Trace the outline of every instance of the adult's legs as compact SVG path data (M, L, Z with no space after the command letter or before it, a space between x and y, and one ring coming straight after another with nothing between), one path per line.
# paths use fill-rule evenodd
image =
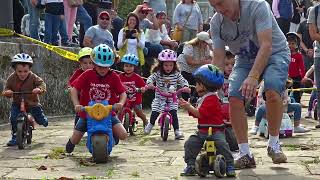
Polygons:
M32 6L34 5L31 4L31 0L25 0L26 3L28 8L28 12L30 16L29 26L30 30L30 37L36 39L40 39L39 34L40 17L40 10Z

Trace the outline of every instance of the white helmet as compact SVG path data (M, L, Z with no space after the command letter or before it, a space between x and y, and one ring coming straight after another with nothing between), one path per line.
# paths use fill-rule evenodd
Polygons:
M28 63L33 64L33 61L30 55L23 53L18 53L20 54L16 54L13 58L11 62L11 63L15 63L19 62L24 63Z

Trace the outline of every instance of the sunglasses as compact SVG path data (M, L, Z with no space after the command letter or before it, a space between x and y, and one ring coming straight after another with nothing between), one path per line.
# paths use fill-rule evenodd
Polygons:
M110 20L110 18L108 17L106 18L100 17L101 20Z
M239 38L240 33L239 32L239 20L235 23L236 25L236 35L234 36L229 35L231 34L223 34L222 32L224 21L224 16L220 24L220 33L219 31L220 39L221 39L226 42L234 41Z

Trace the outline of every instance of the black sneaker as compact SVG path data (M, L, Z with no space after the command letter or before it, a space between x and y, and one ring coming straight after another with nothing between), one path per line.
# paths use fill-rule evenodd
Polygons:
M256 167L256 163L254 158L252 154L252 157L251 157L247 154L238 158L234 161L234 165L235 169L239 169L252 168Z
M320 128L320 124L319 124L314 127L316 128Z
M195 176L197 174L194 166L190 165L187 165L187 166L180 175L183 176Z
M68 153L72 153L74 150L75 146L70 140L70 138L66 145L66 152Z

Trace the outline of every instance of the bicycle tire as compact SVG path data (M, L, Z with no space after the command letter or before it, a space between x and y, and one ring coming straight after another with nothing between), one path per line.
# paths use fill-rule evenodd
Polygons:
M32 140L32 127L30 126L28 126L27 140L27 144L31 144Z
M317 107L315 107L314 110L314 120L318 120Z
M123 125L127 133L128 131L129 133L130 119L129 113L126 112L123 117L124 118L123 121Z
M131 119L129 116L130 120L129 131L130 135L134 135L136 125L136 121L134 116L133 113Z
M161 129L161 136L163 140L163 141L167 141L169 129L169 123L170 125L169 121L170 121L168 117L165 117L164 122L163 120L163 125Z
M223 155L217 155L214 162L214 175L219 178L225 177L224 176L226 173L226 163L225 159Z
M25 134L25 121L18 121L17 126L17 131L16 135L17 137L17 141L18 149L24 149L25 147L25 139L26 141Z
M109 155L108 153L107 138L108 140L107 136L101 135L96 135L92 136L92 154L94 161L94 162L99 163L106 163L108 159Z

